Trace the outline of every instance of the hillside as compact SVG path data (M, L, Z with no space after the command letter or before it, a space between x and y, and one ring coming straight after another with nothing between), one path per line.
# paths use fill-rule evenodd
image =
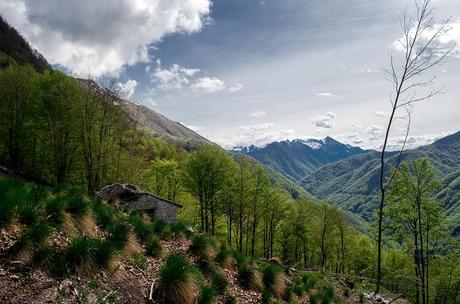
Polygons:
M329 137L322 140L311 139L307 140L298 140L275 142L269 144L264 147L258 148L253 146L249 147L240 147L233 151L246 154L256 159L271 168L281 173L293 181L297 181L312 173L319 168L327 164L344 159L351 156L367 152L359 148L343 144Z
M9 62L13 61L19 64L30 64L38 71L42 72L45 70L51 70L51 65L46 60L38 51L33 49L17 30L8 24L0 14L0 68L6 66Z
M287 267L283 270L281 262L275 259L269 262L234 253L223 244L202 234L198 234L183 224L167 224L141 213L120 208L117 204L86 197L65 189L48 189L32 184L27 184L0 176L0 199L4 203L0 217L0 303L161 303L259 303L276 298L276 303L328 303L332 301L336 303L373 303L360 294L371 287L367 281L359 282L350 277L345 278ZM394 293L385 293L389 297L395 297ZM401 299L394 303L407 303ZM12 201L13 196L22 199Z
M174 121L147 107L128 100L120 100L121 107L125 112L135 126L145 131L149 134L155 137L160 138L170 143L179 145L188 150L195 149L202 143L209 143L209 141L190 129L179 123ZM18 31L11 26L0 16L0 68L4 68L10 64L31 65L36 71L41 72L48 70L53 70L51 66L42 55L32 48L28 42L24 39ZM92 81L86 80L87 83Z
M327 200L334 204L359 215L368 220L372 218L373 212L379 200L377 195L379 179L379 152L370 152L353 156L347 159L324 166L300 182L310 192L319 198ZM460 228L460 198L459 194L460 184L460 131L439 140L430 145L417 148L413 150L405 151L402 156L403 160L411 160L423 157L427 157L439 173L439 178L443 181L444 187L438 194L438 198L444 202L446 212L454 226L456 234ZM394 165L397 160L397 152L390 152L388 156L389 165Z

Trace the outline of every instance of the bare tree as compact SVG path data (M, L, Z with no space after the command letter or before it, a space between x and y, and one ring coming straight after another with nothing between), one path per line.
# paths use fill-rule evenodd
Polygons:
M417 102L429 99L434 96L440 94L442 90L432 88L435 78L434 76L423 79L425 75L429 70L443 61L453 48L444 48L439 42L439 38L449 30L449 19L436 24L433 15L434 8L430 0L422 0L415 3L415 14L410 16L405 12L401 18L402 36L397 42L396 47L402 52L402 56L395 56L391 53L389 69L385 70L393 87L390 97L391 113L387 126L381 153L380 166L380 203L378 215L378 257L377 262L376 293L380 291L381 282L382 236L383 213L386 191L394 176L385 181L385 154L392 125L398 117L398 110L405 109L410 117L410 109ZM398 169L409 131L410 120L409 121L407 130L395 171Z

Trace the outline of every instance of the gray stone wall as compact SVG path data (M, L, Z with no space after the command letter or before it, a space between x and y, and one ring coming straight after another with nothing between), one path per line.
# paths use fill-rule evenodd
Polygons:
M155 210L155 218L160 219L162 219L169 223L176 223L177 221L177 206L175 206L169 203L161 201L157 201L157 207Z

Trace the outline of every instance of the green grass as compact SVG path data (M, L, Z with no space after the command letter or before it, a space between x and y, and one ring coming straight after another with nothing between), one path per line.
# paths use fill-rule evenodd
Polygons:
M27 249L29 247L30 250L33 251L38 247L43 244L48 237L53 231L51 227L45 222L41 221L34 224L26 228L22 234L18 239L14 245L13 244L12 252L16 254L23 250Z
M107 239L117 250L122 250L126 244L128 240L131 229L130 225L124 220L122 219L118 219L108 225L107 227L107 231L109 235Z
M192 273L192 269L183 255L177 254L171 254L166 260L164 264L160 269L159 276L159 283L157 291L157 298L161 303L182 304L191 304L195 300L193 295L196 287Z
M103 203L100 198L94 198L90 204L94 214L97 224L105 228L111 224L114 219L115 213L115 209L108 205Z
M271 294L277 298L281 298L284 294L285 285L284 280L282 276L282 270L274 265L272 264L266 264L262 269L262 281L266 290L268 290Z
M251 289L249 288L255 289L259 289L259 285L257 277L257 273L255 269L249 264L251 263L244 262L246 263L241 263L238 267L238 281L240 285L244 288Z
M215 289L211 286L203 285L200 289L200 294L198 302L198 304L209 304L216 303L217 299L217 293Z
M319 281L323 278L323 275L319 273L309 272L307 272L302 274L302 281L304 285L304 289L307 293L308 292L313 288L314 288Z
M57 226L61 225L63 223L65 216L65 211L67 207L66 201L63 196L59 196L55 197L51 197L46 200L45 207L45 211L50 222Z
M24 193L24 186L19 182L13 179L0 179L0 227L8 227L13 221L16 214L16 207L19 201L23 199Z
M148 239L153 233L152 225L151 225L147 223L141 218L139 214L135 212L131 212L129 215L128 219L129 223L133 226L133 229L138 238L142 241L144 241Z
M216 272L212 277L212 281L211 282L212 286L216 292L220 295L222 295L226 292L228 285L228 281L224 273L220 272Z
M66 203L66 211L78 217L80 217L88 213L89 207L89 202L81 193L76 190L70 190L66 191L62 198Z
M163 254L163 250L162 246L160 242L156 237L152 236L145 241L145 246L146 254L149 256L155 257L159 257Z

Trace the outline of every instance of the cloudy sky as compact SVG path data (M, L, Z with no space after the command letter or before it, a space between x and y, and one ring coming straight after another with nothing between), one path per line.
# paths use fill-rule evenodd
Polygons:
M405 8L414 6L412 0L136 0L0 0L0 13L26 37L50 62L71 73L97 76L108 74L118 78L130 98L188 126L208 138L226 147L253 144L259 145L276 140L330 136L353 145L377 148L381 143L381 132L388 118L390 86L382 69L388 65L388 53L397 51L393 44L401 34L399 19ZM410 146L426 144L444 135L460 130L460 0L436 0L435 18L451 18L451 32L439 42L454 47L452 54L443 65L434 70L437 87L444 87L444 93L416 106L412 116ZM402 121L394 127L392 145L396 145L404 132Z

